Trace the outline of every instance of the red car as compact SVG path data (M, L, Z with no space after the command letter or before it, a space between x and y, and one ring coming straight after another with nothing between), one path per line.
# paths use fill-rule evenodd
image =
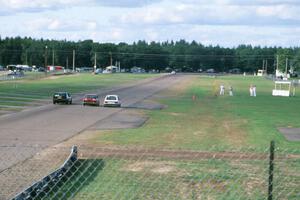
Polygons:
M94 94L89 94L85 95L85 96L83 100L83 106L88 105L92 105L99 106L100 104L99 98L98 95Z

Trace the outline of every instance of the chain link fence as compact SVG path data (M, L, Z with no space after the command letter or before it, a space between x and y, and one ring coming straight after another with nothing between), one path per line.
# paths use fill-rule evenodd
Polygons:
M46 199L105 199L109 200L114 199L193 199L251 199L255 200L260 199L300 199L300 150L274 148L274 161L270 160L270 148L260 151L251 149L221 151L208 151L165 150L123 147L95 147L79 146L78 149L74 148L70 151L70 147L59 147L47 148L29 159L24 160L1 171L0 176L1 184L0 199ZM16 156L20 156L23 152L16 152ZM273 164L273 171L270 171L270 164ZM270 192L270 179L272 175L271 184L272 188ZM6 162L9 158L1 162Z

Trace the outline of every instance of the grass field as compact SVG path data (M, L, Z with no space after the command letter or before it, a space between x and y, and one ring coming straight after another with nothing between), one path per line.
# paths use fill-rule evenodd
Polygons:
M168 106L164 110L143 111L150 117L146 124L140 128L132 129L108 131L98 131L90 141L91 145L99 145L137 147L145 149L134 157L103 156L83 158L78 160L71 171L63 181L47 193L46 199L122 199L127 200L150 199L207 199L222 200L249 199L254 200L267 199L268 177L269 162L268 155L270 140L275 140L276 144L281 150L276 153L274 180L274 199L288 199L295 200L300 198L299 189L300 180L299 171L300 167L299 152L300 142L289 142L277 131L277 127L299 127L300 96L286 98L282 97L271 97L271 91L274 85L271 81L257 77L224 76L215 78L199 76L195 78L191 78L156 96L155 100ZM188 160L159 156L155 157L146 156L147 148L164 149L170 149L180 151L184 150L205 151L213 154L209 158L197 157ZM234 89L234 96L218 96L219 84L224 84L227 88L231 85ZM222 157L222 152L233 150L241 157L235 158ZM249 97L249 84L255 84L257 88L257 97ZM294 153L299 157L292 158L286 157L287 153ZM251 154L249 158L242 158L244 154ZM93 147L88 151L93 155ZM256 155L266 155L263 159ZM94 149L96 156L98 151Z
M50 99L54 92L61 91L67 91L72 94L86 91L91 90L106 88L124 84L138 80L151 77L158 76L154 74L105 74L101 75L83 74L76 74L78 75L56 76L51 76L46 78L35 80L20 80L0 81L0 107L11 106L24 106L28 105L24 102L29 102L41 99ZM10 97L11 101L7 101L7 97Z
M284 148L300 148L300 142L294 142L288 141L278 132L277 127L300 127L299 121L300 117L300 91L297 87L296 97L274 97L270 94L274 86L272 81L259 77L225 76L216 78L199 76L199 77L167 92L167 98L155 99L169 107L163 110L145 112L150 118L142 128L113 131L100 131L92 142L103 144L124 145L128 146L135 145L160 148L169 148L199 150L222 150L247 148L265 149L268 147L271 140L275 141L277 146ZM234 89L234 96L218 96L219 84L224 84L226 89L231 85ZM249 85L254 83L257 87L257 97L249 97Z
M47 194L48 199L66 199L70 198L78 200L83 199L103 199L107 200L114 199L123 200L132 199L143 199L147 200L158 199L182 200L205 199L225 200L244 199L258 200L261 199L267 199L267 191L268 163L266 160L220 159L203 159L191 161L168 159L149 159L141 157L138 159L107 158L97 159L81 159L76 162L72 169L73 173L64 178L64 181ZM300 166L300 162L296 162L287 160L282 160L275 165L281 165L276 170L274 186L274 199L285 199L296 200L300 196L297 192L297 185L300 181L297 172ZM288 167L290 173L295 173L294 177L288 176L285 171Z

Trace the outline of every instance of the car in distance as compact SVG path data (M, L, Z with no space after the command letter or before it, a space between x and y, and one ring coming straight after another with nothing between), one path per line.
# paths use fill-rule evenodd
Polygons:
M98 106L100 105L99 96L95 94L86 94L84 98L83 99L83 106L88 105L93 105Z
M59 103L72 104L72 99L71 95L67 92L56 92L55 94L54 92L53 99L53 104Z
M121 107L121 103L120 99L118 95L107 95L104 100L103 105L104 106L110 106Z

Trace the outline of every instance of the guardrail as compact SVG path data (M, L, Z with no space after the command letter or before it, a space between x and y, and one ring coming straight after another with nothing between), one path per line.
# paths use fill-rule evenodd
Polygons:
M68 173L74 164L77 160L77 147L73 146L71 150L71 152L69 156L61 167L51 173L40 180L36 182L26 189L24 190L13 198L10 200L27 200L32 199L36 197L45 191L51 184L53 185L62 180L64 176Z

